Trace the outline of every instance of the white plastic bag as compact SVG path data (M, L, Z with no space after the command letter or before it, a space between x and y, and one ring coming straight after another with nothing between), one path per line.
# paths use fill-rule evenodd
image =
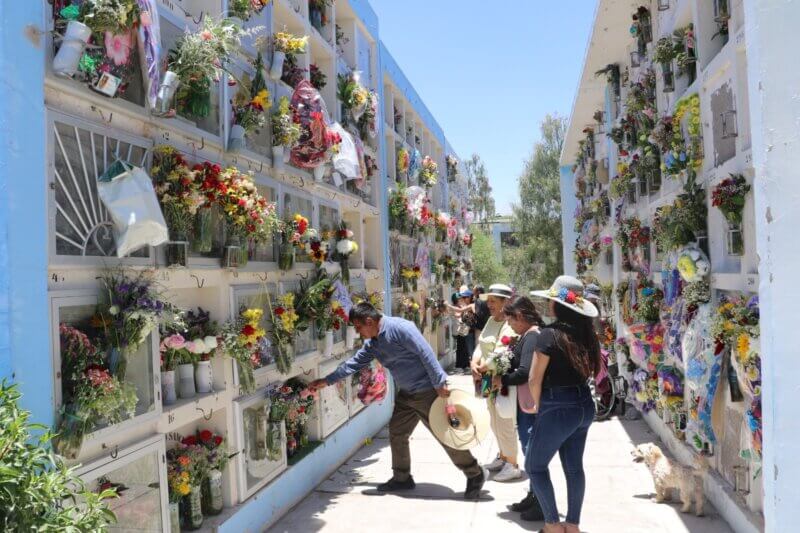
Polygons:
M495 399L495 408L497 413L501 418L508 419L516 419L517 405L517 387L508 387L508 395L503 395L498 393Z
M105 206L114 225L114 233L118 257L124 257L144 246L157 246L168 241L169 237L168 229L159 205L150 176L142 169L118 160L97 180L98 195Z
M338 133L342 140L338 153L334 155L332 159L335 170L341 173L348 180L356 179L361 177L361 172L355 142L352 135L348 132L338 123L334 123L330 128L334 132Z

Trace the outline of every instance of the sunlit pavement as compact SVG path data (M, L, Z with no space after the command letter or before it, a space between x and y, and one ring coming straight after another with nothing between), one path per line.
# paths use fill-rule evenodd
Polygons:
M462 500L465 478L450 462L434 437L420 423L411 440L412 472L417 485L415 490L397 495L376 494L375 486L391 477L391 458L386 428L270 530L276 532L304 532L319 531L348 533L394 531L478 532L523 530L538 531L544 525L539 522L521 522L518 514L508 511L506 506L524 496L528 483L527 478L510 483L486 482L482 499L476 503ZM590 533L613 532L696 532L711 533L732 531L707 501L705 517L681 514L677 504L656 504L650 500L654 493L652 479L645 466L631 462L630 451L635 444L656 439L643 422L614 419L591 426L584 463L587 479L587 491L583 509L581 529ZM566 488L559 461L555 459L550 467L562 518L566 511ZM491 437L472 453L485 464L496 456L497 445ZM452 380L456 387L468 390L471 385L468 376L454 376Z

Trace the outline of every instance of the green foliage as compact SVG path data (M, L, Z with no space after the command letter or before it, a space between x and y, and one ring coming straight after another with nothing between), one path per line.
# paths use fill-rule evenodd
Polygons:
M7 532L19 532L26 531L86 533L106 530L107 525L115 521L115 515L107 507L104 500L115 497L116 493L112 490L105 490L99 493L87 491L83 482L65 465L60 457L53 455L50 449L51 434L42 426L28 423L30 412L19 410L17 403L21 395L15 385L9 385L4 381L0 386L0 452L0 530ZM31 431L42 432L36 436L31 436Z
M508 273L499 258L492 238L481 230L477 229L473 234L472 250L473 272L474 279L476 283L488 287L492 284L497 283L505 283L508 279Z
M469 195L469 206L475 215L475 219L481 226L485 230L489 221L494 218L496 211L496 205L492 193L492 188L489 182L485 165L477 154L473 154L470 159L465 162Z
M521 290L547 288L563 270L560 182L559 160L563 145L566 129L566 120L562 117L547 115L541 125L541 141L537 142L519 180L519 203L513 205L513 224L519 247L504 250L504 261L514 284Z

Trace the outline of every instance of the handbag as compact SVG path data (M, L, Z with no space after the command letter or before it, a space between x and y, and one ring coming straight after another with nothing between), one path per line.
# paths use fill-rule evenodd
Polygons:
M466 324L459 320L456 327L454 334L455 336L464 337L468 336L470 332L470 327Z
M121 160L116 160L104 174L99 177L97 183L98 195L105 206L113 224L113 230L117 251L117 256L121 258L145 246L157 246L169 241L169 232L150 177L143 169L131 165Z

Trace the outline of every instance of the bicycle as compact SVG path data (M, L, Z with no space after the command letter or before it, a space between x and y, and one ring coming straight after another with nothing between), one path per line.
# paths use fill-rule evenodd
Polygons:
M614 356L612 359L612 354L605 350L601 350L601 355L604 363L596 377L590 378L589 385L595 405L596 412L595 421L607 420L618 406L620 416L624 416L626 411L627 383L624 377L619 374L619 369ZM610 359L614 362L609 363Z

